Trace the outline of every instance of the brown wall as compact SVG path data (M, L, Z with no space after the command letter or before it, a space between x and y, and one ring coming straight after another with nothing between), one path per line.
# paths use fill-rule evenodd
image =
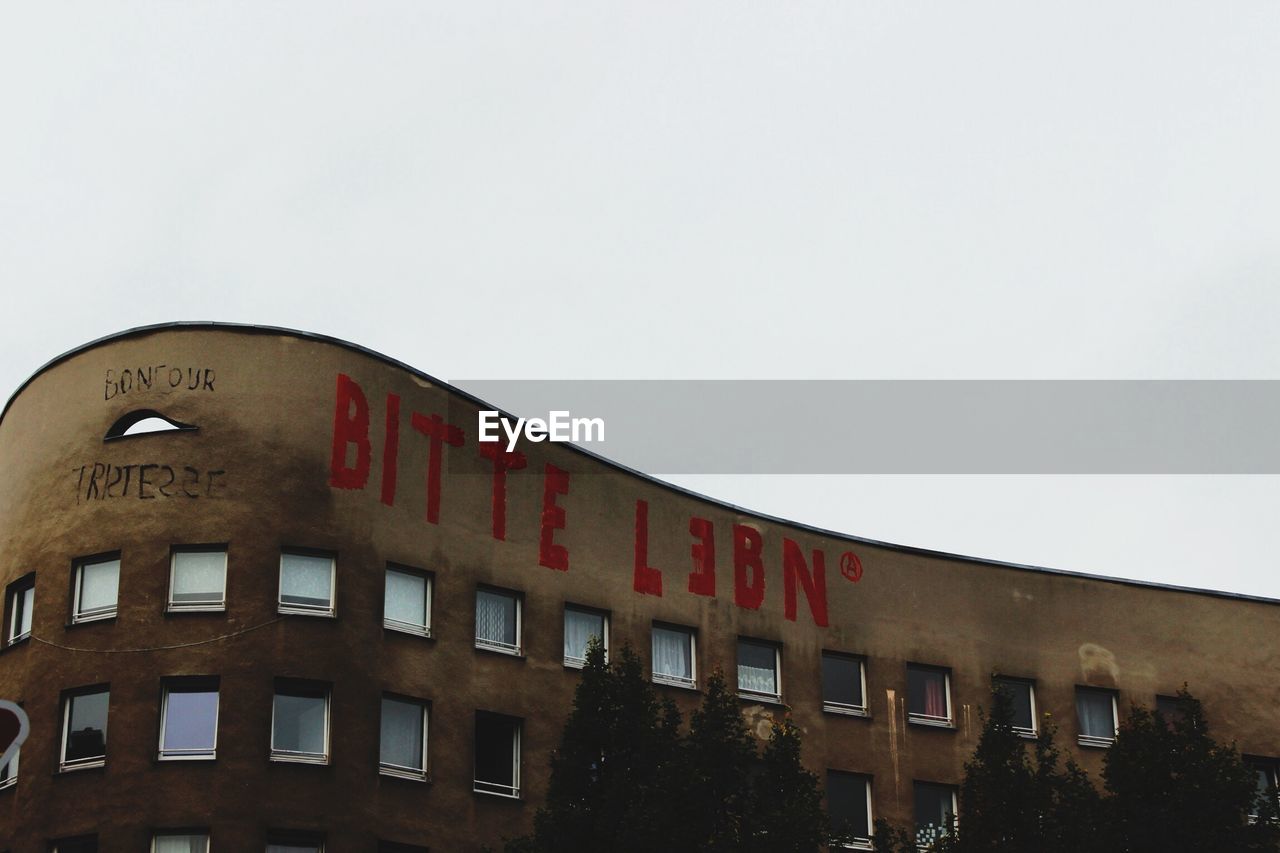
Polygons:
M492 465L477 452L474 404L454 392L375 354L310 336L244 327L171 327L116 336L71 355L42 371L17 395L0 424L0 585L36 571L35 638L0 651L0 697L22 701L33 723L16 786L0 792L0 849L37 853L51 837L98 831L105 850L144 850L152 827L211 826L215 850L259 850L268 829L323 829L332 851L372 851L376 837L465 852L526 830L545 790L545 770L571 698L577 674L561 665L565 602L608 610L613 648L629 642L648 660L650 626L657 620L697 627L700 682L717 666L732 676L738 635L781 642L783 695L805 733L805 760L812 766L872 774L875 816L910 822L912 781L959 782L992 672L1036 679L1037 698L1070 743L1075 737L1074 686L1118 688L1122 709L1188 685L1204 702L1218 733L1250 754L1280 756L1280 691L1277 604L1040 572L879 546L744 514L620 470L564 446L526 444L528 467L508 474L506 540L492 536ZM273 682L284 675L332 682L332 762L323 767L272 763L268 757ZM216 762L156 761L161 677L186 674L220 675L222 708ZM379 699L384 690L430 700L430 783L388 778L377 773ZM472 793L472 729L477 708L524 719L523 798L516 802ZM100 682L112 686L106 767L58 774L61 691ZM227 542L229 559L225 613L165 614L170 547ZM337 552L337 618L277 614L279 549L293 545ZM337 375L356 381L369 403L372 465L363 489L330 486ZM383 569L389 561L431 570L436 581L431 640L384 631L381 623ZM69 627L71 567L78 556L113 551L121 553L119 612L114 620ZM524 655L517 658L475 650L472 640L476 584L518 589L524 596ZM870 720L823 714L818 660L823 648L867 656ZM957 729L931 730L905 724L906 661L951 667ZM830 625L817 626L801 589L793 622L784 616L783 539L795 541L813 571L815 549L823 553ZM757 611L735 605L731 529L735 523L757 527L764 543L765 598ZM440 415L463 428L464 444L444 451L438 524L425 519L429 442L411 425L411 412ZM551 535L569 553L567 572L539 565L546 463L570 472L564 526ZM692 516L715 525L716 596L688 592ZM166 488L166 468L150 468L148 488L87 497L94 464L171 466L178 482ZM102 441L118 417L148 407L200 430ZM387 393L400 396L398 479L393 505L381 501ZM637 500L648 505L648 565L663 572L661 597L634 591ZM163 364L150 389L111 390L105 377ZM844 553L856 553L864 572L856 584L840 572ZM1082 748L1077 756L1091 772L1100 768L1101 751ZM664 686L688 711L698 694ZM767 720L770 708L743 703L751 720ZM167 382L174 367L183 370L178 389Z

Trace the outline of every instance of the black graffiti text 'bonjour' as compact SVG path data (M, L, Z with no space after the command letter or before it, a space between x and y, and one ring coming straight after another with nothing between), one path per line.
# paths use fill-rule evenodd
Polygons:
M206 367L183 367L161 364L115 370L108 367L105 374L104 399L109 400L118 395L154 391L165 393L177 391L215 391L216 370Z

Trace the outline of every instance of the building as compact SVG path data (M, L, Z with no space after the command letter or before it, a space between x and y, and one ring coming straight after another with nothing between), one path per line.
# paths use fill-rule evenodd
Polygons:
M785 702L804 731L807 763L827 781L832 813L857 828L880 816L929 831L953 805L993 674L1011 681L1029 733L1050 712L1081 763L1094 773L1130 702L1149 704L1189 683L1218 727L1274 779L1280 748L1280 608L1275 601L1076 575L886 545L752 514L679 490L564 444L526 444L513 453L476 441L477 401L400 363L342 341L285 330L215 324L168 324L108 336L47 363L13 396L0 419L0 583L5 593L0 695L25 705L33 732L0 787L0 849L15 853L86 851L371 851L474 851L526 831L546 788L548 756L558 741L587 636L600 631L613 649L629 642L648 661L654 682L689 712L708 673L722 667L743 696L743 711L759 732Z

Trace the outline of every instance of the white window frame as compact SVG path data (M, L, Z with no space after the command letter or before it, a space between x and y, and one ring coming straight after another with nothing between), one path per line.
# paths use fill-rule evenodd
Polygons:
M833 771L829 770L828 773L833 772L843 773L847 775L862 777L865 781L866 812L868 832L873 834L875 819L874 820L872 789L873 779L869 774L864 774L847 771ZM862 851L874 851L874 838L869 834L865 839L857 838L850 841L841 842L838 846L842 849L846 849Z
M182 680L167 681L163 683L160 732L157 756L160 761L171 761L212 760L216 758L218 732L221 708L221 696L220 683L213 679L206 680L195 678L186 683ZM213 745L210 749L202 750L179 749L166 751L164 747L170 694L174 692L183 693L191 692L212 693L216 694L214 720Z
M13 753L9 762L3 767L0 770L4 775L0 776L0 790L2 790L16 785L18 777L21 751L21 747Z
M1013 686L1025 686L1028 692L1031 717L1031 729L1014 724L1012 728L1013 732L1026 739L1037 739L1039 734L1039 713L1034 680L1010 676L997 675L995 679L998 684L1007 684Z
M509 787L495 782L487 782L475 778L479 769L473 766L473 792L510 799L521 799L521 745L524 721L520 719L501 714L493 714L492 716L502 717L514 721L512 740L512 775L513 785ZM481 784L504 790L493 790L489 788L480 788Z
M19 579L10 585L7 604L9 615L9 624L6 633L6 646L13 645L26 640L31 636L34 624L35 575L32 573L27 576ZM19 631L23 616L29 616L30 627L23 631ZM26 601L29 592L31 601Z
M735 649L735 677L739 682L737 690L739 698L776 704L780 704L782 697L782 675L781 668L782 650L780 644L768 641L744 637L739 637ZM737 653L743 644L772 649L774 658L774 681L776 692L771 693L754 691L743 688L740 683L740 673L737 668L741 665L737 660Z
M170 572L167 606L168 612L214 612L225 611L226 605L227 570L228 566L227 548L219 546L179 546L171 549ZM174 594L178 556L183 553L218 553L222 555L222 581L220 598L216 601L182 602L174 602Z
M651 628L650 656L651 660L651 676L653 683L693 690L697 690L698 678L697 655L697 635L694 629L684 626L675 625L668 623L655 623ZM652 635L653 630L661 630L685 634L688 639L690 654L690 667L691 677L688 678L657 672L653 665L655 659L653 654Z
M106 766L106 740L104 736L103 755L80 759L66 760L72 707L76 698L106 693L108 697L108 724L109 720L110 687L101 689L92 688L85 690L72 691L64 694L62 704L62 728L60 741L59 762L59 772L69 772L77 770Z
M520 657L523 653L523 596L511 590L485 586L479 586L476 591L476 602L482 592L493 595L507 597L514 600L515 637L516 644L512 645L504 642L481 638L478 634L478 619L473 630L475 648L486 651Z
M566 604L564 609L566 624L568 611L591 615L598 616L602 619L602 643L605 663L609 662L609 650L610 618L608 612L595 608L571 604ZM568 668L581 669L585 667L586 661L585 657L581 658L576 658L565 655L563 659L563 665Z
M270 760L276 762L327 765L331 762L331 712L332 690L329 685L318 684L312 685L302 682L286 684L277 684L272 695L272 715L270 735ZM294 695L303 690L323 693L324 711L324 728L323 732L324 750L323 755L307 752L299 752L283 749L278 749L275 745L275 727L276 697L281 694Z
M909 663L907 666L908 672L912 669L941 673L944 678L944 693L946 704L946 714L945 718L918 712L911 712L910 707L910 699L909 684L907 697L908 707L907 719L910 724L947 728L955 728L952 694L951 672L947 668L922 664Z
M120 574L123 568L122 561L118 555L85 558L76 561L74 574L72 624L78 624L116 618L118 613ZM107 564L113 562L117 563L117 578L116 601L109 607L102 607L92 612L82 614L80 603L85 569L94 566Z
M195 835L203 836L204 840L204 846L203 853L209 853L210 847L210 831L202 829L195 830L184 830L162 831L153 833L151 845L151 853L156 853L157 843L158 840L166 837L187 837Z
M823 711L831 713L862 717L870 717L868 702L866 663L865 657L856 655L824 650L821 654L822 658L834 658L853 662L857 664L861 688L862 705L855 705L837 702L823 699Z
M432 636L431 629L434 587L434 575L429 572L394 563L387 563L384 572L383 627L387 629L429 638ZM392 572L422 578L424 582L424 625L411 624L386 617L386 576Z
M1116 692L1108 689L1076 686L1076 700L1081 693L1107 694L1110 700L1113 729L1113 734L1109 737L1087 735L1083 733L1078 734L1077 745L1096 748L1109 748L1115 743L1119 728L1118 705ZM1080 726L1079 712L1077 707L1077 726Z
M422 781L428 778L429 772L428 756L429 752L429 731L430 703L420 699L392 694L384 694L380 697L382 701L389 699L406 704L414 704L418 706L421 713L422 725L422 743L420 759L421 767L415 768L385 763L379 758L379 774L388 776L418 781ZM379 747L381 751L381 737Z
M336 555L331 553L286 548L281 550L278 577L278 612L284 614L330 617L336 616ZM283 590L284 564L286 555L325 559L329 561L330 571L329 602L327 606L283 602Z

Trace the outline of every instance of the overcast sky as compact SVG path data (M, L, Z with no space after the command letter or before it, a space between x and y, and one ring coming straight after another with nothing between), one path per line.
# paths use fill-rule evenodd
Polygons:
M1280 378L1280 4L1160 1L1143 3L285 3L7 4L0 8L0 266L6 300L0 346L0 393L6 395L50 357L95 337L145 323L208 319L279 325L342 336L445 378ZM683 477L678 482L740 505L868 537L1020 562L1280 597L1279 477Z

